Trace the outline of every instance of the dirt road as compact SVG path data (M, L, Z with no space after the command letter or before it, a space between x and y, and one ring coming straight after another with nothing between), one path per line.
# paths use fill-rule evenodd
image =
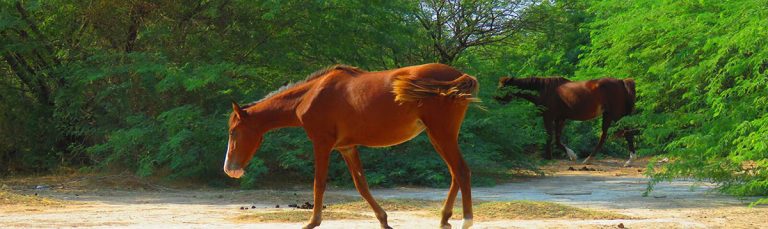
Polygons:
M583 166L563 162L547 167L551 175L543 178L533 178L522 181L495 186L474 188L473 195L478 202L493 201L528 200L554 202L576 207L622 214L631 217L627 219L601 220L548 219L475 221L475 228L617 228L620 223L627 228L747 228L768 227L768 207L746 208L748 200L741 200L711 192L713 186L703 183L693 187L694 182L680 181L659 184L649 197L640 196L646 187L647 179L641 176L640 168L620 168L621 161L606 160L589 167L597 171L577 171ZM237 220L238 216L255 212L275 210L275 205L280 203L283 210L287 203L302 203L311 200L311 193L308 189L296 190L193 190L169 189L153 186L139 186L134 190L101 189L95 190L67 188L67 183L49 186L24 184L12 180L0 182L10 192L39 196L63 203L57 204L8 204L0 206L0 228L49 228L53 227L126 228L299 228L304 221L284 223L256 223ZM421 188L393 188L389 189L374 189L372 194L379 199L413 199L442 201L445 197L446 189ZM389 211L390 225L396 228L438 228L438 216L407 211ZM377 228L378 224L370 211L358 212L371 217L366 219L325 220L320 228ZM327 191L327 203L332 204L360 200L356 190L332 190ZM454 226L462 225L459 220L452 220Z

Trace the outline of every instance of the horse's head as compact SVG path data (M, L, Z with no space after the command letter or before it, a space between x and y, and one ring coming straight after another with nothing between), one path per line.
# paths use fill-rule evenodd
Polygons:
M514 80L513 78L509 77L500 77L498 81L498 84L497 89L500 89L507 86L511 85L511 84Z
M513 78L507 77L501 77L500 76L499 81L497 88L497 95L493 96L494 100L495 100L501 104L505 104L509 102L510 102L513 97L514 96L510 93L506 93L502 94L500 92L504 87L509 86L511 85L514 80Z
M229 137L226 157L223 169L228 176L235 178L239 178L244 174L244 170L252 158L259 147L263 139L263 132L259 131L258 123L253 123L257 120L249 119L246 111L240 108L240 107L237 103L233 102L233 112L230 117L228 125L229 125Z

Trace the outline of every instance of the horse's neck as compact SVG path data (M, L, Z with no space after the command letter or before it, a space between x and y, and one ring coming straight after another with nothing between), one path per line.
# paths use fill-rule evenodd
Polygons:
M250 123L260 123L260 129L266 132L272 129L301 125L296 113L296 109L302 99L304 94L311 89L311 83L306 82L288 89L263 100L246 109L249 117L253 118L255 122Z
M517 97L522 98L529 101L530 102L539 105L540 101L540 99L538 95L534 95L526 93L515 93L514 95Z
M569 81L562 78L525 78L527 79L522 79L517 82L517 87L526 90L533 90L538 92L538 95L533 95L525 93L517 93L516 96L527 100L533 103L538 105L542 105L542 98L548 94L555 93L557 92L554 89L563 84Z
M547 90L548 86L546 82L537 78L528 78L524 79L521 79L515 82L515 86L521 89L526 90L535 91L539 94L534 95L527 93L515 93L515 96L522 98L531 102L535 104L540 105L541 99L540 99Z

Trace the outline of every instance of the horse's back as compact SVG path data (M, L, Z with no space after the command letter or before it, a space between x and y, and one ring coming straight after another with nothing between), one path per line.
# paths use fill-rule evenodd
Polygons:
M622 80L611 78L602 78L592 80L567 83L558 88L558 92L563 101L569 109L569 118L580 120L587 120L598 116L604 113L612 115L614 119L626 114L628 107L628 90Z
M407 71L415 77L420 78L424 78L439 81L451 81L461 77L463 73L450 66L444 64L434 63L429 63L431 64L426 64L408 67L403 69Z
M373 72L353 72L339 71L329 74L316 85L328 99L338 102L344 100L336 105L347 105L356 112L362 112L366 113L380 109L405 110L414 108L402 102L396 102L397 93L394 86L396 81L405 78L412 80L427 81L447 84L463 76L463 73L447 65L432 63L389 70Z
M407 76L415 79L445 82L450 82L462 77L462 73L446 65L438 64L427 64L384 71L372 72L360 72L338 71L331 72L316 82L312 91L304 96L304 108L299 116L306 127L327 130L332 129L338 140L337 145L342 146L350 145L385 146L397 144L410 139L423 130L424 126L420 119L423 114L422 104L418 102L397 102L393 85L400 77Z

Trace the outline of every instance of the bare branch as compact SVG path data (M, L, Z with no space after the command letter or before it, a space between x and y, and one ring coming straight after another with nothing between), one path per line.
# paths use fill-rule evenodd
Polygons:
M472 1L450 0L424 0L419 3L420 11L415 17L430 36L434 47L434 51L440 58L440 62L447 63L453 62L460 53L470 47L495 43L503 40L520 31L518 26L521 22L520 13L525 7L533 2L529 0L482 0Z

